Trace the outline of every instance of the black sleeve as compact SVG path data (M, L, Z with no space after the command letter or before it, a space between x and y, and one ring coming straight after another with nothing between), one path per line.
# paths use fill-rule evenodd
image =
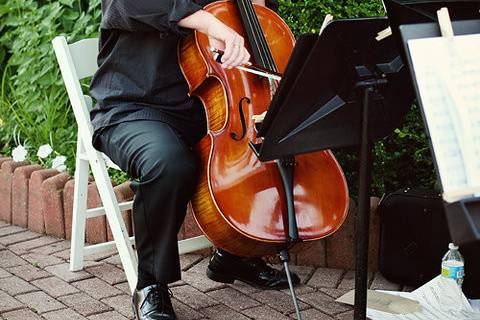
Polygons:
M119 29L129 31L158 31L162 33L168 32L172 32L182 36L188 34L190 30L179 26L177 22L186 17L203 8L192 0L102 0L102 28L109 29Z

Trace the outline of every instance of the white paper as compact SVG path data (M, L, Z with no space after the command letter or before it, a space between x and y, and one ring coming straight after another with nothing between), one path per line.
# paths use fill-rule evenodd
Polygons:
M480 299L471 299L473 300L469 300L470 304L474 310L480 312Z
M406 314L421 311L421 306L418 301L413 300L396 294L391 294L387 292L371 290L367 290L367 307L371 309L380 311L392 314ZM351 305L354 305L355 297L355 290L351 290L334 301Z
M442 37L410 40L408 45L428 127L443 188L445 201L454 201L480 191L480 135L480 34L475 34L446 38Z
M458 286L455 281L439 276L411 293L405 292L387 292L391 294L396 294L400 296L419 301L422 307L422 311L409 314L391 314L374 310L367 309L367 316L374 320L480 320L480 312L474 310Z

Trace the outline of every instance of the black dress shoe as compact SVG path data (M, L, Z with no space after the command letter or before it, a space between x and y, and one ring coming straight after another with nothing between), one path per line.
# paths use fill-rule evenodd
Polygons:
M280 271L270 267L260 258L244 258L232 255L222 250L217 249L211 259L206 271L207 277L214 281L225 283L233 283L236 279L258 288L265 289L283 289L288 288L288 282L286 274L284 270ZM300 284L300 279L295 273L291 273L292 281L294 285Z
M140 290L135 290L132 297L132 305L135 317L138 320L173 320L177 319L172 305L168 288L166 285L156 284L144 288Z

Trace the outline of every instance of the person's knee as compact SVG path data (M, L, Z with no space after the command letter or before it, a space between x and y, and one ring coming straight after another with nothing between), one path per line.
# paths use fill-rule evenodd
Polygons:
M167 181L173 185L177 184L180 185L187 183L194 183L196 180L198 172L198 167L194 157L190 154L174 153L168 154L162 153L150 158L146 161L149 163L145 165L141 179L143 181L156 181L160 179Z

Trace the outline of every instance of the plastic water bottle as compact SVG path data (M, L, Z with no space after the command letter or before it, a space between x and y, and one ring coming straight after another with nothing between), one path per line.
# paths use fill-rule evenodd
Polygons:
M450 242L449 247L449 251L445 255L442 260L441 269L441 274L443 277L455 280L460 287L462 286L464 275L464 260L462 256L458 250L458 246L457 246Z

